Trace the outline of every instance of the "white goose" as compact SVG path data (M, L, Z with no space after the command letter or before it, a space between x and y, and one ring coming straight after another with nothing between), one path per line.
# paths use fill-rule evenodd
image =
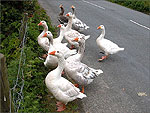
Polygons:
M58 47L63 44L63 48L64 46L66 49L67 43L61 43L61 42L63 39L64 33L62 29L64 28L64 25L63 24L59 24L61 25L56 26L60 28L60 34L57 38L53 39L50 35L52 34L50 32L46 32L48 33L44 36L49 37L51 38L49 39L50 41L49 45L50 43L49 47L50 45L49 50L48 52L53 51L51 50L55 50L55 49L54 45L58 45ZM50 55L49 54L46 58L45 63L44 61L44 65L50 69L52 69L56 68L58 64L58 60L57 57ZM74 51L73 53L71 51L72 55L74 52L75 55ZM69 56L68 54L67 58Z
M48 74L45 79L45 81L46 85L49 90L54 96L56 99L60 101L61 102L57 102L57 105L56 103L58 109L57 110L57 111L61 111L65 110L66 107L65 106L68 102L72 101L78 98L83 99L81 98L86 97L86 95L80 92L81 91L77 88L70 82L66 79L62 77L61 78L61 74L63 70L65 65L65 61L64 57L62 53L58 51L53 51L48 54L53 55L57 57L58 59L58 67L54 70L48 73Z
M56 56L53 56L48 54L48 56L47 56L45 61L44 64L48 69L55 69L58 65L58 60ZM48 31L42 36L45 37L50 37L49 45L49 49L48 53L55 50L55 47L53 45L53 38L49 35L51 35L50 31Z
M65 31L65 25L64 24L60 24L56 27L60 28L60 33L58 37L54 39L53 38L54 43L61 43L63 39ZM62 43L66 45L68 44L66 43Z
M74 49L74 50L71 50L66 46L66 44L58 43L55 42L55 43L51 43L54 49L55 48L56 50L59 50L62 51L63 54L64 54L65 58L68 58L69 56L76 54L78 52ZM53 42L53 38L51 37L50 31L48 31L43 35L43 37L48 37L50 39L50 41L52 41ZM51 47L51 46L50 47ZM51 48L50 49L51 49Z
M82 91L80 92L84 93L84 86L90 84L93 80L96 77L102 73L103 73L103 71L99 69L94 69L90 67L89 67L85 64L81 62L84 52L85 48L85 41L84 37L86 36L78 36L80 37L73 39L78 42L79 42L79 49L77 54L69 57L69 58L66 59L65 72L68 77L69 78L73 79L77 84L82 85Z
M109 40L104 38L105 34L105 29L104 25L100 25L97 29L102 29L102 33L101 34L96 40L96 42L99 48L105 52L105 56L101 56L103 57L98 60L101 61L107 58L109 54L114 54L120 51L123 51L124 49L125 48L121 48L116 44Z
M71 6L73 13L73 21L72 28L76 30L81 32L82 31L86 30L90 27L88 26L76 17L75 12L75 8L72 4L72 8Z
M38 44L46 51L50 50L49 49L49 39L47 37L43 37L44 34L48 31L48 27L46 22L45 21L41 21L38 25L39 26L43 26L44 28L44 29L40 35L39 35L37 39L38 39ZM53 37L52 33L51 32L51 37Z
M89 35L86 36L83 34L82 34L75 30L71 29L72 28L72 24L73 16L71 12L67 13L66 15L69 19L68 23L65 29L65 34L64 35L65 39L69 42L68 43L72 45L72 48L77 47L78 47L78 44L77 43L72 41L74 38L82 35L83 36L85 36L85 38L86 39L87 39L91 36Z

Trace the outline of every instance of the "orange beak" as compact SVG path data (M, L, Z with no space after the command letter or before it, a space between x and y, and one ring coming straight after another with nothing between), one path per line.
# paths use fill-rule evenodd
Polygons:
M38 26L42 25L42 23L41 21L38 25Z
M100 26L98 27L97 28L97 29L101 29L101 26Z
M46 32L43 36L43 37L47 37L47 33Z
M56 26L60 28L62 26L60 25Z
M78 38L79 39L77 36L74 40L74 41L78 42Z
M71 8L75 8L72 4Z
M66 16L69 16L69 14L66 14Z
M63 7L62 3L59 7L61 7L59 8Z
M55 52L57 51L53 51L48 54L52 55L55 55Z

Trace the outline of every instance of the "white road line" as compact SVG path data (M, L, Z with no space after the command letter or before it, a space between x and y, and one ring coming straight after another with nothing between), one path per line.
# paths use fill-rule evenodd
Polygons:
M132 20L130 20L131 22L142 27L147 29L150 30L150 28L147 27L136 22Z
M106 9L105 8L92 3L84 0L81 0L84 2L92 5L102 9Z

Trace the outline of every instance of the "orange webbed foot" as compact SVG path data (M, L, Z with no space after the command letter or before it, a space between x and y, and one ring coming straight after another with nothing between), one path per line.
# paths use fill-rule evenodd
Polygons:
M108 57L106 56L102 56L102 58L100 59L98 59L98 61L102 61Z
M65 104L62 103L62 104L57 107L57 111L60 112L65 110L66 108Z
M60 102L57 102L56 105L58 106L60 106L64 103Z
M79 84L74 84L75 87L79 87Z
M84 93L85 89L84 91L84 86L82 86L82 90L81 93Z

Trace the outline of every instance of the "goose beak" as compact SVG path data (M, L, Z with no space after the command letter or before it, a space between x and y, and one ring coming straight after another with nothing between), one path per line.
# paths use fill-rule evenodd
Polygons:
M75 8L72 4L71 8Z
M48 54L52 55L55 55L55 52L57 51L53 51Z
M74 40L74 41L78 42L78 38L79 39L77 36Z
M62 26L60 25L56 26L60 28Z
M43 37L47 37L47 33L46 32L43 36Z
M101 26L100 26L98 27L97 28L97 29L101 29Z
M61 7L59 8L63 7L62 3L59 7Z
M41 21L38 25L38 26L42 25L42 23Z
M66 16L69 16L69 14L66 14Z

